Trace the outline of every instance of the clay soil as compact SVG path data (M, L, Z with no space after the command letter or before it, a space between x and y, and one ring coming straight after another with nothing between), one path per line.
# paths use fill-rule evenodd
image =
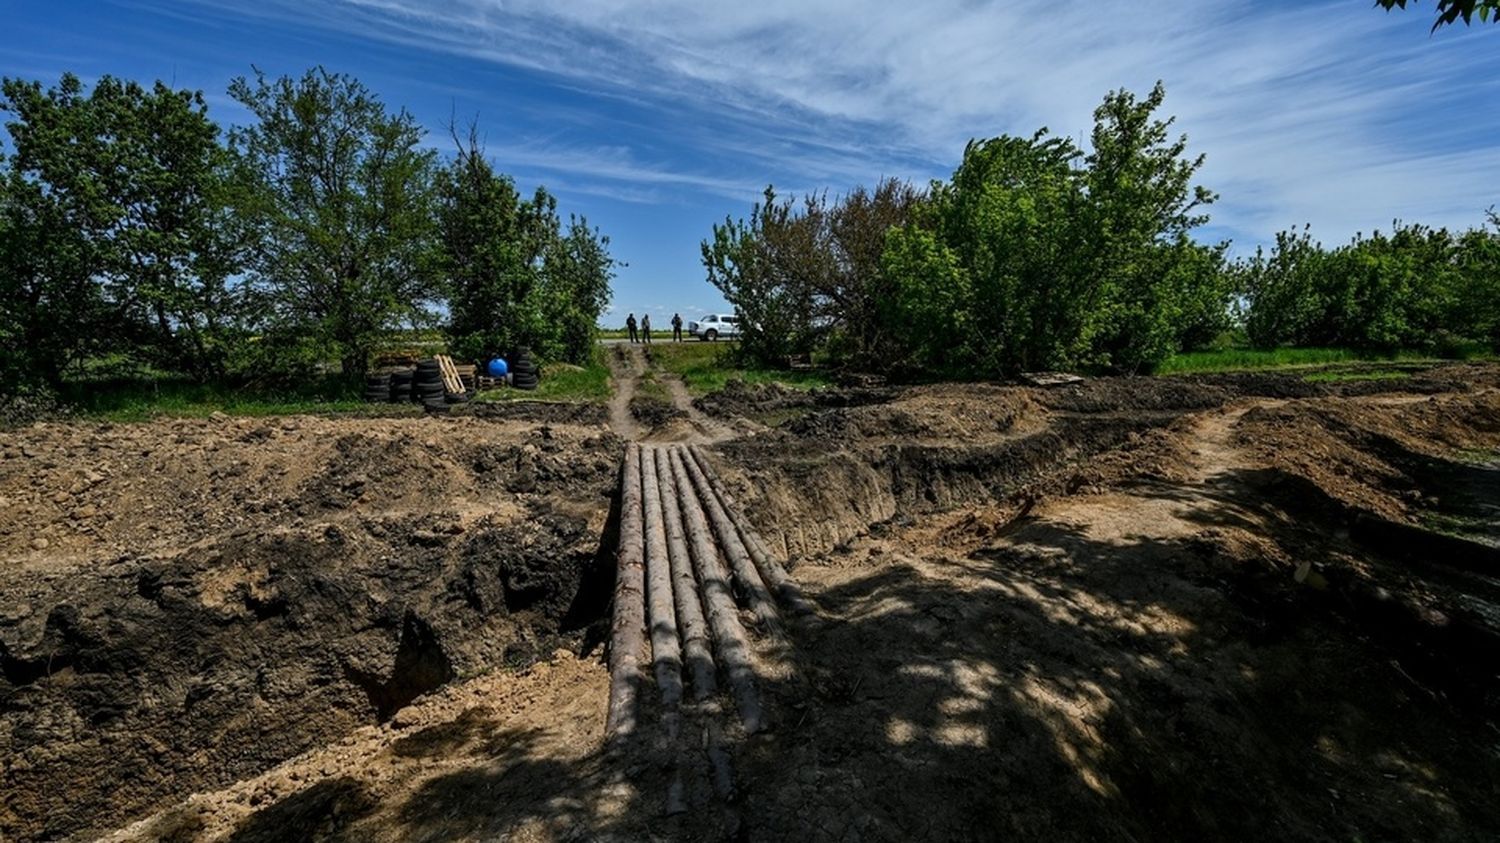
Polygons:
M806 392L733 386L657 421L630 414L631 384L650 363L629 353L616 360L615 435L601 418L295 419L48 425L0 433L0 838L155 840L877 840L1102 839L1493 840L1500 831L1500 369L1486 363L1412 370L1406 379L1310 383L1297 374L1098 380L1052 390L981 384ZM599 634L611 583L611 504L623 438L700 441L736 498L819 610L787 626L791 669L762 677L774 727L751 738L729 733L738 798L666 817L666 777L651 746L603 747L608 678Z

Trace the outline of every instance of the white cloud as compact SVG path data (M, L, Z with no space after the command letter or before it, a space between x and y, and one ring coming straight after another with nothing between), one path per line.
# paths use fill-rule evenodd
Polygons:
M650 202L672 188L738 198L754 196L765 182L839 189L888 174L923 179L950 171L968 137L1030 132L1042 125L1075 137L1091 125L1091 111L1106 91L1124 86L1143 92L1158 78L1168 84L1167 110L1209 160L1202 181L1224 194L1214 211L1216 225L1239 236L1265 240L1274 228L1309 221L1330 240L1402 218L1447 225L1471 225L1500 194L1500 110L1477 105L1493 101L1500 64L1500 34L1488 28L1427 35L1427 13L1385 14L1355 1L1276 5L1250 0L1191 3L1169 0L982 3L950 0L876 7L853 0L782 0L710 5L682 0L544 2L540 0L305 0L263 0L250 14L287 17L344 32L544 72L590 93L715 117L712 126L682 121L680 140L733 163L723 175L645 159L625 147L556 146L543 138L491 150L506 165L581 177L595 188ZM228 10L245 8L222 0L199 0ZM1454 86L1471 95L1445 98Z

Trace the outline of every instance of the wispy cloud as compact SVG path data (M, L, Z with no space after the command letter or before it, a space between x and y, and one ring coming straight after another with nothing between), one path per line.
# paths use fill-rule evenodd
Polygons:
M1394 216L1455 225L1472 223L1486 205L1500 201L1500 110L1477 105L1492 100L1500 73L1500 33L1458 30L1427 36L1425 15L1388 15L1348 0L1275 5L1253 0L1190 3L1168 0L979 3L951 0L877 7L854 0L779 0L710 6L685 0L543 2L538 0L265 0L249 5L223 0L194 0L228 14L252 15L538 72L595 95L605 94L669 120L690 164L647 158L628 146L550 145L546 138L495 147L492 154L513 166L569 177L644 201L683 189L734 198L753 196L764 183L839 189L887 175L924 179L948 172L968 138L1049 126L1063 135L1087 133L1093 108L1107 90L1167 82L1169 111L1209 159L1202 180L1225 195L1214 216L1220 229L1263 240L1273 228L1309 220L1333 238L1386 223ZM1454 97L1451 90L1466 87L1486 96Z

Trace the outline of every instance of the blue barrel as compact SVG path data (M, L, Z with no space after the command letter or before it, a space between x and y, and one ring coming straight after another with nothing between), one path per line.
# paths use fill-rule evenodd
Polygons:
M496 358L488 362L487 369L490 377L497 378L502 378L508 373L508 364L504 359Z

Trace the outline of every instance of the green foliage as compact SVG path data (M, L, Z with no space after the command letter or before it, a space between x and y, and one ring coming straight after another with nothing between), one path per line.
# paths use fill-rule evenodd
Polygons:
M888 178L871 191L861 188L831 200L825 193L806 196L800 203L778 198L769 186L762 202L755 205L748 220L729 219L713 228L712 239L702 244L702 258L710 280L743 318L741 348L750 359L775 362L794 354L801 354L830 339L840 345L850 359L862 364L875 362L891 339L890 326L879 317L894 289L882 259L887 231L912 219L925 197L909 184Z
M200 93L174 90L159 82L151 89L105 76L89 91L70 73L55 88L44 90L40 83L5 79L0 108L15 116L7 125L15 148L0 179L0 257L6 270L1 284L0 340L17 372L56 383L65 367L105 348L128 355L144 364L167 367L201 378L222 374L238 298L227 282L240 268L239 235L227 208L231 190L227 158Z
M1412 350L1401 350L1383 353L1343 348L1304 348L1282 347L1273 349L1234 348L1187 352L1174 355L1163 362L1157 369L1158 374L1185 374L1312 366L1369 361L1428 360L1432 355Z
M309 351L336 353L344 373L362 373L368 366L369 352L382 331L402 323L421 323L439 294L436 271L436 226L433 212L435 153L419 148L423 131L405 110L393 114L357 80L316 67L297 80L285 76L271 82L258 70L253 83L242 76L231 83L230 95L254 114L257 123L231 133L231 146L238 158L243 185L239 211L257 236L251 267L256 308L268 362L305 360Z
M1198 210L1216 197L1191 182L1203 159L1185 157L1186 139L1169 139L1170 122L1153 118L1165 95L1159 84L1144 101L1125 91L1111 93L1096 112L1091 152L1086 155L1070 141L1040 132L1030 138L1004 137L970 143L950 183L934 187L931 213L889 236L886 269L894 288L889 314L908 331L899 359L941 370L961 369L982 374L1017 370L1101 366L1128 371L1148 370L1185 345L1209 341L1225 328L1229 288L1222 271L1224 246L1206 247L1192 242L1188 233L1207 219Z
M692 395L704 395L724 388L730 380L739 380L749 384L775 383L789 387L806 389L827 386L832 382L827 372L819 370L793 370L744 363L743 356L735 354L731 346L720 343L693 342L673 343L662 342L649 346L647 351L654 365L680 377Z
M1308 231L1278 233L1274 248L1237 264L1234 270L1243 304L1246 333L1256 347L1336 345L1365 350L1420 349L1443 354L1468 342L1482 342L1500 348L1496 299L1500 286L1500 232L1480 228L1456 236L1445 229L1396 223L1390 235L1378 231L1331 250L1314 241Z
M540 187L529 201L521 199L511 179L495 172L481 151L473 128L466 144L454 137L460 152L440 176L439 214L443 269L448 278L450 310L448 329L452 352L466 359L482 360L526 346L547 359L584 363L592 359L598 317L608 303L616 262L608 253L608 239L579 218L572 218L563 231L553 197Z
M1432 28L1434 32L1442 26L1455 24L1460 18L1469 26L1476 16L1483 22L1493 21L1500 22L1500 0L1437 0L1436 6L1437 16ZM1404 9L1408 6L1408 0L1376 0L1376 4L1389 11L1397 7Z

